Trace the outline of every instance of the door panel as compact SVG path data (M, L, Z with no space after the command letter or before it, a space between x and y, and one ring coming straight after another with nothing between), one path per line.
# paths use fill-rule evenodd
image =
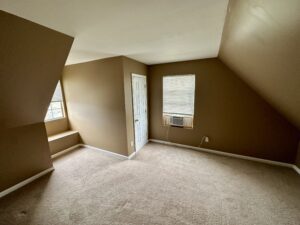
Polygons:
M148 126L147 105L147 89L146 76L138 75L136 74L132 74L132 90L134 119L135 139L135 150L137 151L139 150L147 143L148 139Z

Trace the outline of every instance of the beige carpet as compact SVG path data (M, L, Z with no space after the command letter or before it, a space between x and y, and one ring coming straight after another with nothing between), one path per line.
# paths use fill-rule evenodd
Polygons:
M141 225L146 224L161 225L194 224L227 225L300 225L300 176L290 169L198 152L190 150L151 143L144 147L134 160L119 160L96 150L81 148L55 160L54 165L56 169L52 174L44 177L5 197L0 200L0 225L20 224L41 225L88 224L127 225L132 224Z

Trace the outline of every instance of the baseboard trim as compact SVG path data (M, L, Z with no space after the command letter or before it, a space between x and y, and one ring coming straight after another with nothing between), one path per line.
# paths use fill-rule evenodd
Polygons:
M119 159L124 160L126 159L126 161L129 157L113 152L106 150L102 149L92 146L84 144L80 144L80 146L96 150L100 151L108 155L110 155L114 157Z
M293 169L300 175L300 171L299 167L296 166L298 165L293 165Z
M1 198L18 189L19 189L24 186L45 175L49 173L54 170L54 167L53 167L46 169L39 173L13 186L1 192L0 193L0 198Z
M130 160L134 158L136 156L137 152L133 152L130 156L128 156L129 161Z
M197 147L186 145L170 142L154 139L149 139L150 142L158 143L168 145L186 148L204 152L225 156L243 159L253 161L269 164L279 166L291 168L294 169L300 176L300 170L297 166L293 164L285 163L269 160L261 159L259 158L246 156L235 154L223 152L209 149ZM98 150L107 154L123 160L126 159L131 159L137 154L134 152L129 156L128 157L120 154L105 150L93 146L82 144L78 144L53 155L50 157L54 158L58 157L60 155L64 154L77 148L82 146L83 147L92 148L90 149ZM18 189L26 185L47 174L54 170L54 167L51 167L19 183L1 192L0 193L0 198L1 198Z
M287 163L280 162L253 157L236 154L219 151L215 150L198 147L181 144L176 143L172 142L165 141L154 139L150 139L151 142L180 147L191 149L199 151L204 152L221 155L224 156L232 157L242 159L259 162L273 165L285 167L292 168L299 174L300 174L300 170L296 165Z
M52 155L51 156L52 159L56 158L69 152L81 146L82 145L79 144L75 145L71 147L64 150L58 152Z

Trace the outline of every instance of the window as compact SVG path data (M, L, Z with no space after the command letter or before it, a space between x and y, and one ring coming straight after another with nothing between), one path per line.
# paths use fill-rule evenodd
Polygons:
M53 96L47 112L45 119L45 121L53 120L62 118L66 117L64 115L64 107L61 85L59 81L58 83Z
M194 109L195 91L195 75L189 74L187 75L169 75L163 77L163 121L164 125L170 126L174 126L188 128L192 128L193 126Z

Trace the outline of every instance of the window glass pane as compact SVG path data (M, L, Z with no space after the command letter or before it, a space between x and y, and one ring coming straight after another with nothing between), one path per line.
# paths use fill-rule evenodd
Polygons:
M53 118L59 118L63 117L62 109L52 109Z
M45 120L45 121L62 118L64 117L63 106L63 100L61 86L60 82L58 82L58 83L53 96L46 115Z
M163 113L175 114L194 115L194 106L195 84L195 75L175 75L173 76L163 76Z
M52 98L52 101L63 101L61 86L60 82L58 82L58 83Z
M61 107L61 102L51 102L50 105L51 103L51 108L54 109L60 109Z
M48 112L47 112L45 120L51 120L52 118L52 113L48 108Z

